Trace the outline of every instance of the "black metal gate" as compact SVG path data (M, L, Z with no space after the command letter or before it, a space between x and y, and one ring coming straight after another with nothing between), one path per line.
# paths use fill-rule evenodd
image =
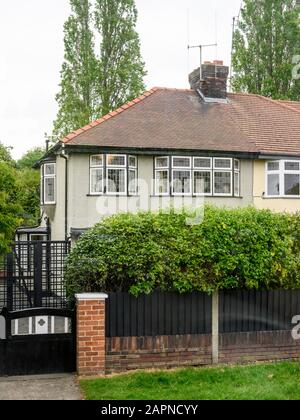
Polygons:
M31 308L38 308L42 307L53 308L65 308L67 304L63 278L66 258L69 252L70 246L69 242L59 241L31 241L29 242L20 242L14 243L11 247L11 252L4 256L0 257L0 309L6 307L9 311L13 311Z
M75 333L76 329L75 312L70 310L39 308L41 309L31 309L23 311L10 312L4 308L0 314L0 376L26 375L76 372L76 343Z
M65 261L70 249L70 242L44 241L18 242L11 245L11 252L4 256L0 257L0 376L72 372L76 370L76 348L75 337L76 333L75 318L75 311L68 309L69 304L66 298L64 279Z

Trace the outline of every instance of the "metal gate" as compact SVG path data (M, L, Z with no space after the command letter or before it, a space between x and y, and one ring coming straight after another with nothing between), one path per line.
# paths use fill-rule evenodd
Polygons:
M69 242L40 241L32 242L18 242L11 245L11 252L4 256L0 257L0 376L72 372L76 370L75 311L68 309L69 304L66 298L64 279L65 261L70 249Z
M0 336L0 376L26 375L76 372L76 364L75 311L58 309L41 308L22 311L10 312L4 308L0 314L1 323L4 328L4 335L2 329L2 340Z
M4 306L10 311L44 307L51 308L65 308L67 304L64 283L64 275L65 261L69 252L70 246L69 242L59 241L31 241L29 242L20 242L14 243L11 247L11 252L4 256L0 257L0 311Z

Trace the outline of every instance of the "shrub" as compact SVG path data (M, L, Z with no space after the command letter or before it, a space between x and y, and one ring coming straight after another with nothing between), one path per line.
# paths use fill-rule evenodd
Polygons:
M174 211L168 213L141 213L136 215L124 214L114 216L104 220L82 236L73 249L67 261L66 280L68 293L104 291L129 291L133 294L150 293L155 290L172 291L183 293L194 291L212 292L220 289L251 289L294 288L300 285L298 273L300 242L299 234L294 231L296 225L300 227L300 215L297 219L285 214L276 214L268 211L251 208L233 210L206 206L203 223L192 227L186 223L188 213L178 214Z

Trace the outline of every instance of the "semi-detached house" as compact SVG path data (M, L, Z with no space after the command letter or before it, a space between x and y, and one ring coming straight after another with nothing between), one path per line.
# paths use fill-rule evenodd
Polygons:
M258 208L293 212L300 211L300 103L296 102L272 100L261 96L239 93L227 93L228 68L221 62L203 63L200 76L199 68L190 75L191 90L154 88L131 102L69 135L54 146L39 163L41 170L41 205L42 223L39 228L18 230L19 239L41 239L62 240L71 236L75 238L102 218L104 214L113 214L119 211L136 211L147 206L153 210L166 206L175 205L183 199L188 201L202 198L206 202L219 206L238 207L253 205Z

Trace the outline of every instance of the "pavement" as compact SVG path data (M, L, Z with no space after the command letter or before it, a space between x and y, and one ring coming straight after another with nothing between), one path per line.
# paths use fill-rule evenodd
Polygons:
M49 375L33 376L2 378L0 376L0 400L82 400L82 396L81 396L76 375L70 374L64 374L62 375Z

